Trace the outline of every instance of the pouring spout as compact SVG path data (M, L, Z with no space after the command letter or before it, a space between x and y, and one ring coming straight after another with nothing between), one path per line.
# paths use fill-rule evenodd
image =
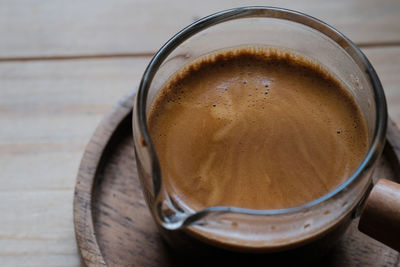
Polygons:
M162 227L167 230L179 230L185 227L196 225L205 225L208 218L214 217L232 211L227 207L213 207L202 210L194 213L190 213L181 209L173 204L173 202L168 199L163 201L156 203L155 208L155 212L156 218Z

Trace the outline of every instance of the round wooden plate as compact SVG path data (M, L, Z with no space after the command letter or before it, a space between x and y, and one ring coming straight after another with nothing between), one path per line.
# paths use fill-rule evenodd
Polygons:
M134 92L117 103L112 112L100 123L86 149L80 166L75 190L74 203L74 221L76 237L82 258L87 266L175 266L180 265L191 266L196 265L188 257L182 261L182 255L178 255L170 249L162 240L143 198L136 168L133 144L131 118L134 99ZM359 232L357 228L358 220L354 220L350 228L337 246L320 262L321 266L398 266L400 257L399 253L372 239ZM393 122L389 121L387 140L384 154L377 167L374 174L374 179L382 177L393 179L399 176L400 131ZM259 264L265 266L266 262Z

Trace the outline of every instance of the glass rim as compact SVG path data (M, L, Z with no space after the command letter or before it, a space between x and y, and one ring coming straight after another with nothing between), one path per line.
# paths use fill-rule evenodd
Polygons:
M341 47L351 57L361 70L363 70L370 79L372 86L376 109L376 118L374 132L371 144L366 155L361 163L354 173L339 186L326 194L314 200L298 206L281 209L271 209L261 210L224 206L216 206L203 209L195 212L196 217L203 217L208 214L214 212L222 213L227 212L232 212L253 215L270 215L295 213L312 207L327 201L345 190L361 178L365 172L369 171L381 154L385 140L387 123L387 109L385 95L380 81L374 69L369 61L360 49L349 39L338 30L318 19L300 12L282 8L265 6L249 6L230 9L218 12L203 18L191 24L180 31L167 41L153 57L143 74L137 95L136 102L136 113L133 114L138 120L139 131L146 144L150 154L152 173L154 197L157 198L161 190L161 183L162 179L159 161L152 144L147 125L146 108L148 91L155 75L161 65L168 56L181 44L186 40L198 33L208 28L221 23L237 19L250 18L272 18L285 20L298 23L314 29L328 37Z

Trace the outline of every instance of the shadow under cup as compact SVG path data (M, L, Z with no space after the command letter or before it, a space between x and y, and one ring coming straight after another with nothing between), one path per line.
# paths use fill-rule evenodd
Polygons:
M220 12L200 20L189 26L177 34L164 45L152 59L143 76L137 96L133 117L133 129L135 149L139 175L147 203L154 218L166 239L173 245L190 243L207 244L232 250L250 252L276 252L306 246L310 243L331 244L329 240L337 239L344 231L350 219L366 194L371 183L371 175L375 164L383 149L386 131L387 111L384 93L379 80L372 66L360 50L348 39L339 32L321 21L300 13L283 9L267 7L245 7ZM367 125L369 148L367 155L355 173L335 190L320 198L298 207L276 210L257 210L229 207L214 207L199 211L192 211L182 203L174 200L165 189L159 163L147 129L147 118L152 103L165 82L177 71L185 65L204 55L223 49L258 45L287 49L318 62L340 80L357 102Z

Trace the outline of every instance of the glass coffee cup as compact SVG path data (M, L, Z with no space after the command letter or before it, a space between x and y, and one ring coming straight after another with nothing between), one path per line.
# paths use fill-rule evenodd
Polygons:
M357 217L372 184L371 175L384 147L387 123L387 110L385 96L380 82L372 66L362 52L346 37L330 26L316 19L301 13L284 9L268 7L244 7L223 11L206 17L185 28L169 40L152 59L143 76L136 99L133 115L133 128L136 159L143 191L149 208L164 237L172 246L187 248L188 244L192 244L209 247L221 247L228 250L250 252L274 253L312 247L317 243L319 248L327 244L332 244L345 230L352 218ZM261 45L287 49L303 55L319 63L343 83L357 103L366 122L368 135L368 152L356 171L337 188L325 195L308 203L296 207L272 210L258 210L221 206L212 207L197 211L190 210L182 203L174 201L164 184L159 162L147 128L147 120L150 108L157 94L169 77L185 65L204 55L220 50L249 45Z

